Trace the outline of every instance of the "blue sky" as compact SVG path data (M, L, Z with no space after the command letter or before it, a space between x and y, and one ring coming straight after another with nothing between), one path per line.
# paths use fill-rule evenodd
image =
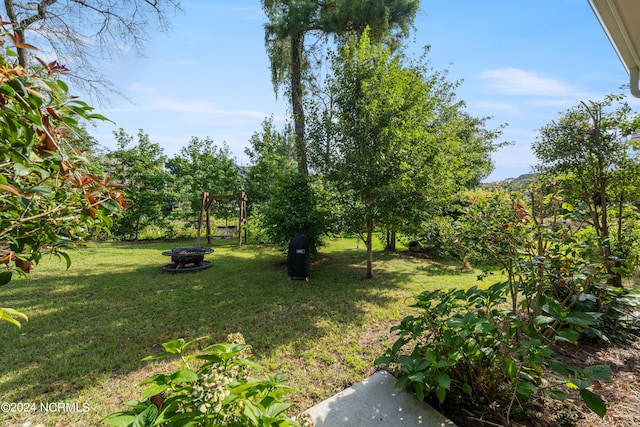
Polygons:
M448 69L450 80L464 80L457 91L458 98L466 102L468 112L475 116L491 116L490 127L508 123L501 140L514 142L493 155L496 170L487 180L496 181L526 173L537 161L529 149L538 129L559 117L560 113L584 100L600 100L605 94L620 92L620 86L628 82L628 76L586 0L463 0L423 1L409 43L416 56L420 54L424 45L431 45L430 62L434 70ZM174 26L168 34L152 34L147 45L145 59L126 54L103 65L103 71L126 95L130 100L114 98L112 104L98 110L116 123L101 124L92 132L101 144L111 149L116 146L111 132L120 128L134 136L140 128L171 157L193 137L210 137L219 145L225 140L239 164L248 164L244 151L252 134L260 130L262 121L272 114L279 122L288 112L287 99L281 95L276 99L270 80L269 65L264 46L264 18L259 0L183 0L183 13L170 17ZM640 102L632 98L631 103L635 110L640 110Z

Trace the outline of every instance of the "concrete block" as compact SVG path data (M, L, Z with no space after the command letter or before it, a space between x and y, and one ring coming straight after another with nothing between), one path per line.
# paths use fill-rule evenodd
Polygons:
M426 403L418 400L415 396L401 389L394 387L396 380L392 375L385 371L379 372L307 410L318 427L455 427L454 423Z

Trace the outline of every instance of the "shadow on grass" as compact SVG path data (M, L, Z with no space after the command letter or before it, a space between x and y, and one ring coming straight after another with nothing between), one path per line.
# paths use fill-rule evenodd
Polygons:
M8 401L57 401L74 398L80 390L93 386L104 377L125 375L144 366L143 357L161 351L160 343L181 337L189 340L207 334L216 342L222 341L228 333L241 331L258 356L268 356L284 345L296 352L302 350L308 342L319 340L325 333L326 321L347 327L363 323L367 305L385 306L393 300L389 292L407 280L407 272L382 273L375 280L364 280L364 259L362 251L347 251L324 255L325 259L314 267L311 281L289 281L283 256L269 248L219 246L210 257L214 266L200 272L177 274L162 273L161 266L169 260L160 253L175 246L171 243L149 245L107 244L91 250L68 270L52 268L34 276L30 283L16 282L0 289L0 305L20 309L31 317L20 329L4 324L0 328L0 394ZM111 259L109 253L120 252Z

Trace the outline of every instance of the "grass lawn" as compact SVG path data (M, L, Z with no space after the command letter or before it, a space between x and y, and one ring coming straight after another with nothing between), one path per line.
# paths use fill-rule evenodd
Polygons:
M462 272L459 266L379 251L374 254L374 280L365 280L365 246L348 239L338 239L322 249L320 259L312 265L310 282L289 281L286 272L286 256L270 247L249 245L238 247L232 242L215 242L214 253L206 256L214 265L203 271L180 274L163 273L160 268L170 260L160 253L175 246L192 246L195 242L130 244L126 243L94 243L72 255L73 264L68 271L63 260L45 258L31 276L30 283L19 279L0 289L0 306L14 308L26 313L30 319L19 329L7 323L0 323L0 402L29 403L30 413L0 413L0 425L21 425L26 422L68 426L97 425L100 419L112 412L124 409L122 402L138 398L141 390L137 383L151 374L167 371L166 361L142 362L142 357L160 352L162 342L181 337L190 339L205 335L212 337L207 343L223 341L228 333L241 331L257 358L270 372L284 372L296 391L288 398L302 411L374 372L373 361L393 340L388 330L410 312L411 297L427 289L447 287L469 287L476 284L476 273ZM70 404L64 408L56 406L60 402ZM44 411L41 402L50 412Z

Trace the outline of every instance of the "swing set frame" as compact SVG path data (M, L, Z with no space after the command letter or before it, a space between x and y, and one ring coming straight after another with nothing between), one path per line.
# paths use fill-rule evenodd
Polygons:
M211 239L230 239L237 238L239 247L242 243L243 237L246 244L247 240L247 229L242 227L247 224L247 197L246 193L242 192L238 194L230 195L210 195L204 191L202 198L201 210L199 216L197 242L197 246L200 246L200 240L204 221L206 225L206 234L208 243L211 244ZM210 210L212 203L216 200L235 200L238 209L237 226L222 226L216 227L216 232L211 235L211 225ZM228 233L229 229L235 229L233 233ZM223 229L220 233L218 229Z

